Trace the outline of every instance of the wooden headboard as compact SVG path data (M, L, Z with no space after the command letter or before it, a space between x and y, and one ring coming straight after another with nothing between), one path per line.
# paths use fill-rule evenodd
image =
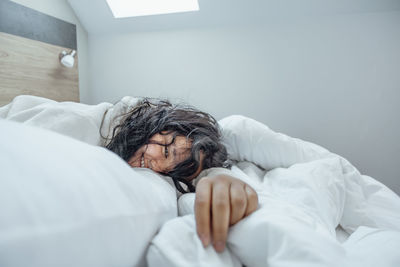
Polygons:
M77 56L75 56L75 64L73 68L67 68L61 65L59 59L59 54L63 51L77 50L76 39L76 26L72 24L47 15L7 0L0 0L0 106L9 103L15 96L26 94L40 96L59 101L74 101L79 102L78 67Z

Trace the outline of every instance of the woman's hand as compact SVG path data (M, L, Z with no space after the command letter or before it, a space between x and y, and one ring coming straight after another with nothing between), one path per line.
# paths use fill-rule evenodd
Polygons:
M221 252L224 250L229 226L236 223L257 209L258 205L258 197L256 192L248 185L240 180L227 175L219 175L212 178L206 177L202 178L196 186L195 213L197 232L202 242L204 247L209 246L212 236L212 242L214 247L217 252Z

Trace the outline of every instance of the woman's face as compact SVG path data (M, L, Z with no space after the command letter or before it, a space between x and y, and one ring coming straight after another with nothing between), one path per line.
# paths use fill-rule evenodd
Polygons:
M187 159L190 155L191 141L183 136L176 136L174 141L172 144L173 138L173 133L163 134L158 133L152 136L149 140L149 144L144 145L137 150L132 157L128 160L128 164L132 167L148 168L154 171L162 173L166 173L174 169L175 166Z

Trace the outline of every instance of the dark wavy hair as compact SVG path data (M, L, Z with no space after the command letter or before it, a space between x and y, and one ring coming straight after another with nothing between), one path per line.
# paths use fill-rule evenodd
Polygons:
M163 132L173 133L173 137L180 136L184 136L191 141L190 156L185 160L177 165L173 170L162 174L171 177L177 189L183 193L190 192L194 192L195 188L192 183L190 178L195 174L199 167L203 169L214 167L229 167L226 148L221 144L221 135L217 122L210 114L200 111L193 107L181 104L173 105L168 100L163 100L144 98L137 103L133 108L124 115L120 122L112 131L111 138L106 147L118 155L126 161L142 146L149 143L149 139L155 134ZM200 151L204 156L201 163L200 159ZM187 189L182 188L181 182L186 185Z

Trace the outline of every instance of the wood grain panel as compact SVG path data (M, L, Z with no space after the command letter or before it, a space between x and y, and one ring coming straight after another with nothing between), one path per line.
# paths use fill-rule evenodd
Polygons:
M70 49L33 40L1 32L0 33L0 106L8 103L17 95L27 94L45 97L58 101L74 101L79 102L78 60L76 55L74 68L67 68L61 65L59 61L59 53L64 50L70 51Z

